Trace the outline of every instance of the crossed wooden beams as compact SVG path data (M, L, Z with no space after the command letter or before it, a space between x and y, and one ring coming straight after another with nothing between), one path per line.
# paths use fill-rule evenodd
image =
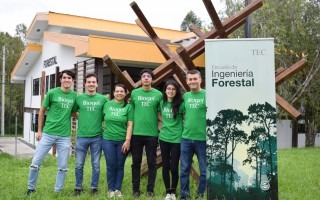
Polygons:
M275 82L276 86L280 85L282 83L293 76L295 74L300 71L305 67L307 66L307 60L303 59L302 59L290 67L286 69L285 69L282 67L278 68L275 75ZM276 93L276 101L279 106L284 110L292 117L295 119L299 118L301 114L299 111L294 108L291 104L286 101L280 96Z
M155 87L172 75L186 92L188 89L184 76L187 71L196 68L192 60L205 52L205 46L204 39L225 38L245 23L246 17L262 6L262 0L256 0L234 15L223 22L221 22L211 0L202 0L215 27L207 33L204 33L194 26L189 27L199 38L192 44L185 48L181 46L177 49L175 53L159 38L138 6L136 2L132 2L130 5L138 18L136 21L137 25L152 39L166 60L163 64L153 70L155 77L153 84ZM122 72L119 68L108 55L103 57L104 62L109 66L111 70L126 87L131 91L141 85L140 81L135 83L126 71Z

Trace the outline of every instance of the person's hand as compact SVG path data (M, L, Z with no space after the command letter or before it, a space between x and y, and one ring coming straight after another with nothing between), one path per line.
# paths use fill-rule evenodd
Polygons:
M42 136L42 133L41 132L37 132L36 137L36 141L40 141Z
M127 153L130 149L130 140L126 140L123 145L121 150L123 154L124 153Z

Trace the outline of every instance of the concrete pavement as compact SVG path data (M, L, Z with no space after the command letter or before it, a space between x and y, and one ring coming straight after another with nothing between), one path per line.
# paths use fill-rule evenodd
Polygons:
M2 152L7 153L13 156L21 157L26 158L24 157L30 158L33 156L34 152L34 148L33 148L25 143L21 138L9 137L0 137L0 153Z

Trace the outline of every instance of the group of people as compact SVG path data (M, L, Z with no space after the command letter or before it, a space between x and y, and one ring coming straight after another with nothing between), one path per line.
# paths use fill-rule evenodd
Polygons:
M165 200L175 200L177 186L180 178L180 199L190 199L189 179L192 163L192 159L195 153L198 160L200 173L198 189L196 199L203 198L206 187L206 99L205 90L201 88L201 73L197 70L187 71L186 81L191 90L182 95L180 86L173 80L168 80L165 84L162 92L152 87L154 76L153 71L149 69L143 69L140 74L141 87L133 90L130 96L130 102L127 102L126 97L128 91L124 85L116 83L113 94L113 99L109 101L102 95L96 92L98 82L96 74L88 74L85 78L85 93L78 96L71 88L75 77L74 72L67 70L62 71L60 77L61 87L49 90L40 108L38 120L38 130L36 137L38 144L30 166L27 195L35 192L40 166L46 155L55 143L58 155L58 169L54 191L59 193L63 188L68 167L68 158L71 145L71 115L78 119L77 135L75 152L76 160L75 174L76 180L74 195L80 195L83 191L83 169L87 152L90 147L92 171L90 188L93 195L97 193L100 173L100 159L102 150L105 157L107 169L106 179L108 186L108 197L122 197L121 191L124 174L124 166L128 152L132 153L132 186L133 196L138 198L140 194L140 174L144 147L148 168L148 179L146 189L146 196L154 197L154 190L157 171L157 149L159 143L162 157L162 174L166 193ZM47 110L47 116L44 124L44 117ZM180 176L179 173L179 160L180 162Z

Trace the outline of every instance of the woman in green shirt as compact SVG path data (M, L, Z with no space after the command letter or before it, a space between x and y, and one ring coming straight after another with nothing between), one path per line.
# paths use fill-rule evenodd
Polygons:
M120 84L116 84L114 91L114 99L106 103L105 104L103 109L105 125L103 136L102 145L102 149L104 153L106 161L107 169L107 175L106 175L108 186L108 197L122 197L121 188L124 175L124 165L128 152L130 148L130 143L132 134L133 120L133 113L131 107L131 105L126 102L125 97L127 94L127 90L124 85Z
M166 190L166 194L165 200L174 200L176 199L175 195L178 182L179 179L178 170L180 155L180 145L183 128L182 115L182 102L183 104L180 88L176 81L170 80L165 83L163 90L163 99L160 103L160 112L159 117L162 121L162 125L159 136L159 140L161 151L163 165L162 170L162 174ZM171 172L172 181L170 181L170 170Z

